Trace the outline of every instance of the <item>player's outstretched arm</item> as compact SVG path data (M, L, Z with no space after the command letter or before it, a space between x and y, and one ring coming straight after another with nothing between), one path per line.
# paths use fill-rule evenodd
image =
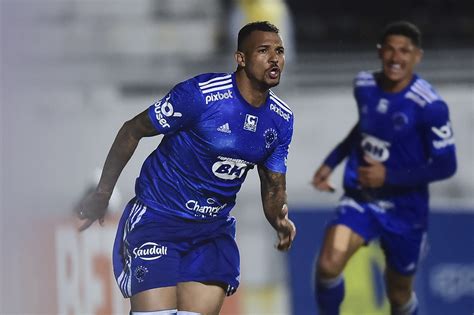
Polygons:
M296 234L296 229L294 224L288 217L288 212L286 190L286 175L283 173L279 173L273 172L263 166L259 166L258 169L261 185L261 194L264 213L267 219L277 232L279 240L276 248L281 251L285 251L290 248Z
M336 190L332 185L329 180L330 175L337 165L343 161L349 154L354 145L356 145L358 136L358 129L359 127L357 122L353 127L346 137L330 152L321 165L316 171L314 175L311 183L315 189L322 191L330 192L334 192Z
M96 189L86 196L81 202L76 211L80 219L85 221L79 229L82 231L88 228L94 221L98 220L102 224L107 209L109 200L118 179L122 171L134 152L138 144L139 140L143 137L153 136L158 134L148 116L147 109L134 118L124 123L118 132L114 141L110 149L105 162L100 180Z

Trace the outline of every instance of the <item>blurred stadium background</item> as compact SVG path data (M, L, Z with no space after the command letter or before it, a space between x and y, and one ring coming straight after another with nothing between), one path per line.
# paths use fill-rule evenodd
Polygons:
M121 124L161 97L176 83L202 72L234 71L233 53L238 29L249 20L269 20L281 28L287 49L287 68L277 92L293 109L296 119L294 139L289 160L288 189L290 210L298 228L297 242L289 255L278 253L273 247L276 237L264 218L260 203L257 173L251 173L238 198L238 204L233 213L238 219L238 238L242 259L242 284L237 294L227 299L222 314L314 314L311 265L317 252L324 224L341 191L342 166L333 175L339 194L316 193L309 185L312 174L329 150L346 134L357 118L350 83L359 70L378 68L374 43L380 28L394 19L406 19L418 24L424 32L425 57L417 71L434 84L450 106L457 142L459 169L455 178L432 185L431 247L417 279L418 294L422 305L420 315L472 314L474 310L474 93L474 2L470 0L365 1L363 5L356 1L250 0L235 1L201 0L0 0L1 20L1 111L0 314L127 314L129 305L120 296L112 277L110 255L117 217L133 192L133 184L143 160L159 142L159 138L144 139L119 181L111 212L104 228L94 227L82 234L76 232L77 222L71 217L71 210L83 193L96 182L96 175ZM381 283L383 261L380 251L372 246L358 253L347 270L348 294L343 306L343 315L366 315L389 314Z

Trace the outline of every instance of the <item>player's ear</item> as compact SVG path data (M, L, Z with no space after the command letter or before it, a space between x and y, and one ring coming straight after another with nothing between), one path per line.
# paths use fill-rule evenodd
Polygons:
M376 46L377 50L377 55L379 59L382 59L382 46L379 42Z
M244 53L240 51L236 51L234 55L235 60L239 67L245 67L245 57Z
M423 57L424 53L423 49L419 48L417 48L416 57L415 56L416 64L418 64L420 62Z

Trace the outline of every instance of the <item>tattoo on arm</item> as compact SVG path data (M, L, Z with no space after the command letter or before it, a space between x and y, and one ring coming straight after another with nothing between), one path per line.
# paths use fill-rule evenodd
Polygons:
M261 185L261 195L263 207L265 215L274 228L276 228L277 222L283 206L287 201L286 188L286 174L273 172L262 166L259 166L258 169Z

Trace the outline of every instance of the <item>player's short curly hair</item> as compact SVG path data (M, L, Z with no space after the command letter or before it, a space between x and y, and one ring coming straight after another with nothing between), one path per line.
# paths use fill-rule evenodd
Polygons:
M383 44L388 36L393 35L400 35L405 36L410 39L415 46L421 47L422 37L420 29L415 25L407 21L397 21L387 25L380 34L378 42L379 45Z
M267 21L255 21L257 22L252 22L247 24L241 28L238 34L237 49L237 50L242 51L243 48L243 44L246 38L254 31L259 31L268 32L279 33L279 29L274 25L271 23Z

